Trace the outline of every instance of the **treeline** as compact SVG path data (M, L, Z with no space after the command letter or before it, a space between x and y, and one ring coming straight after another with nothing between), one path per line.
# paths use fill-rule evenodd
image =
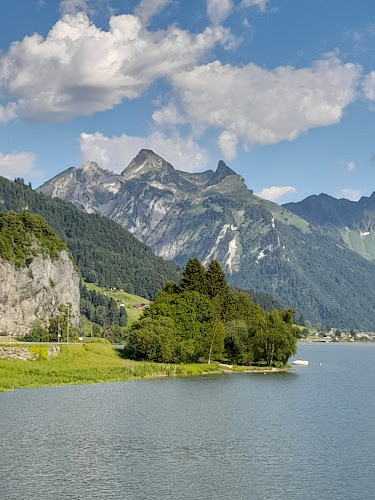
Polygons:
M266 312L253 303L248 293L241 293L230 288L218 262L213 260L206 271L198 259L189 259L179 283L169 281L137 322L130 329L127 346L128 355L134 359L178 363L218 360L240 365L245 364L258 363L272 366L285 365L290 356L296 352L296 343L299 336L299 329L293 326L294 309L282 311L274 310Z
M106 287L115 287L151 300L163 286L167 280L178 280L181 273L179 268L174 264L153 255L151 249L140 242L117 223L106 218L95 214L87 214L76 208L73 204L35 192L19 178L15 183L0 176L0 212L14 211L19 212L26 210L42 215L53 230L66 244L72 255L85 281L98 284Z
M120 327L126 326L127 322L127 313L125 307L118 307L115 300L106 296L105 295L94 290L88 290L86 286L81 283L80 290L81 295L80 308L80 312L89 320L103 327L105 332L107 327L121 326Z

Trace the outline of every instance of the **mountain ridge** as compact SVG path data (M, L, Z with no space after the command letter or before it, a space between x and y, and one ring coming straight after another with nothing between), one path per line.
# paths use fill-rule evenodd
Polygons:
M258 197L246 186L243 178L220 161L216 170L199 173L191 173L177 170L162 158L150 150L142 150L121 174L104 173L100 185L85 178L79 185L67 182L67 176L49 181L38 189L47 194L52 191L84 210L99 213L117 222L150 247L158 255L184 266L190 257L197 257L205 264L214 259L218 260L234 286L270 293L286 307L296 307L306 318L343 327L372 326L371 302L375 280L375 267L311 223L285 207ZM354 319L348 293L354 297L359 317ZM366 276L359 291L356 277L362 274ZM107 189L110 180L118 183L119 189Z
M357 201L353 201L342 198L338 199L322 193L319 195L312 195L299 202L284 204L284 207L307 220L316 227L324 234L334 239L340 244L357 253L367 260L371 261L375 261L375 191L368 197L363 196Z

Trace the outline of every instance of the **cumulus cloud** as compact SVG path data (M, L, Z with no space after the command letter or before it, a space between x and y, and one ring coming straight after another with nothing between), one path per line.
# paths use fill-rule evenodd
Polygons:
M225 160L231 160L235 158L237 154L238 138L236 134L227 131L223 131L218 138L217 143L223 155Z
M12 179L16 177L41 177L43 172L36 170L34 165L35 161L35 157L33 153L29 152L18 152L16 153L10 153L6 154L0 153L0 175L8 178Z
M160 13L172 0L141 0L140 4L136 8L134 12L138 16L139 16L142 22L145 26L148 24L152 17Z
M293 186L273 186L271 187L265 188L260 191L261 192L256 193L256 196L258 196L267 200L271 201L275 201L284 196L288 194L291 194L296 192L296 188Z
M351 161L347 163L347 168L349 172L353 171L355 167L355 162Z
M77 116L87 116L99 111L111 109L125 98L132 99L138 97L157 79L170 76L195 66L216 43L226 44L233 38L229 31L221 27L206 28L202 33L194 34L172 26L163 31L151 32L143 28L139 18L132 15L111 16L108 32L93 25L84 11L74 15L66 15L54 25L45 39L39 33L26 37L20 42L14 42L7 53L0 58L0 95L17 106L17 114L23 120L51 122L67 120Z
M373 71L364 77L363 88L365 98L371 101L375 101L375 71Z
M223 22L229 15L233 9L233 4L232 0L207 0L207 14L212 24L217 25Z
M361 191L358 189L345 188L340 191L340 195L343 197L352 201L357 201L360 199L361 195Z
M88 10L90 0L62 0L59 7L61 15L63 16L67 14L76 14L76 13L81 11L83 12L87 12Z
M258 7L260 11L264 12L266 9L267 4L268 0L242 0L241 4L239 5L242 7L250 7L254 6Z
M172 136L166 136L160 132L155 132L146 137L135 137L124 134L118 137L107 137L99 132L92 134L82 133L80 137L80 145L84 160L96 161L101 166L120 173L138 153L142 148L151 149L170 163L177 169L191 172L200 171L207 165L207 154L205 150L200 148L198 144L190 137L184 138L176 134Z
M285 140L293 140L301 133L311 128L329 125L340 122L344 109L356 98L356 88L361 68L353 64L343 64L335 57L331 56L318 61L311 67L296 69L290 66L279 67L273 70L268 70L251 63L242 67L224 65L219 61L204 65L198 66L191 70L181 72L172 76L172 80L185 112L190 120L213 126L236 135L243 140L245 147L256 143L264 145L272 144Z
M155 123L159 125L180 125L188 122L187 118L183 115L175 104L172 102L167 105L157 110L153 113L152 117Z

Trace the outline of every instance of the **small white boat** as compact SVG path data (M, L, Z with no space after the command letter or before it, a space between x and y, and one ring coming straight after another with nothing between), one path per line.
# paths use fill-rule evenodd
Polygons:
M306 360L295 360L291 363L294 365L299 365L306 366L310 363Z

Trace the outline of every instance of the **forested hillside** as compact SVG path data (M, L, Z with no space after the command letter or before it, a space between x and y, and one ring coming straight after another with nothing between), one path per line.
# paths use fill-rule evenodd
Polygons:
M149 299L154 297L158 290L162 288L166 280L178 280L180 273L179 269L175 264L154 256L152 251L115 222L101 216L84 213L71 204L57 199L52 199L40 193L34 191L19 179L15 183L0 176L0 212L13 211L20 212L25 209L43 216L56 234L65 242L73 257L85 281L96 283L103 286L113 286Z

